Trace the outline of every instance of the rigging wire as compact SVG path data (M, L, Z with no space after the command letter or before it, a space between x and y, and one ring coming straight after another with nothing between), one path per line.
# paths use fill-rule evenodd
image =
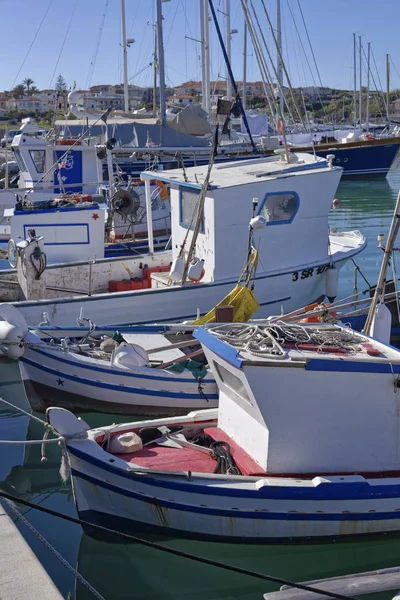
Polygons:
M20 74L20 73L24 66L28 56L32 48L41 29L45 19L54 1L55 0L50 0L50 1L47 7L39 25L37 29L30 45L27 51L19 69L12 85L12 88L14 88L16 82Z
M53 82L53 81L64 47L69 33L72 22L79 0L76 0L75 4L73 8L69 22L66 30L60 50L57 59L52 76L50 82L49 87L51 90Z
M105 0L105 3L102 16L101 17L100 25L95 43L91 61L89 66L88 73L85 86L86 89L89 89L93 75L98 53L98 49L100 44L101 39L108 7L109 3L109 0Z

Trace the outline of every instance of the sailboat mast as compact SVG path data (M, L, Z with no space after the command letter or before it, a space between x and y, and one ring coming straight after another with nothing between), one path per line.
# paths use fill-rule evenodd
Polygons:
M283 118L284 105L283 88L283 79L282 56L282 40L281 17L281 5L280 0L277 0L277 6L276 4L277 12L277 44L278 48L277 55L277 76L279 91L280 114Z
M366 124L367 132L369 132L369 116L370 102L369 98L370 78L370 42L368 42L367 51L367 88L366 109Z
M125 0L121 0L121 13L122 35L123 61L124 81L124 108L125 112L129 112L129 98L128 79L127 56L127 49L126 28L125 5Z
M246 107L247 101L247 62L247 23L244 17L244 27L243 50L243 84L242 99L243 109L246 110L247 106ZM247 0L244 1L247 7Z
M389 101L390 81L390 71L389 54L386 54L386 102L387 118L388 122L390 121L389 110Z
M156 24L153 24L154 42L153 66L153 118L155 118L157 114L157 76L158 62L157 39L157 29Z
M210 116L210 60L209 37L209 19L208 4L208 0L200 0L203 6L203 10L204 28L203 32L204 62L204 69L205 73L204 80L204 109Z
M353 33L353 49L354 75L354 79L353 102L353 111L354 115L353 119L354 129L356 128L357 122L357 109L356 111L357 103L357 67L356 44L356 35L357 34Z
M360 128L362 124L362 49L361 36L359 36L359 118Z
M206 77L205 64L205 55L204 32L204 13L203 0L199 0L200 20L200 31L201 53L201 96L202 100L201 101L201 105L204 111L206 109L205 92L205 81Z
M166 108L165 85L165 78L164 55L163 37L162 14L162 8L161 4L162 0L156 0L157 12L157 32L158 42L159 64L159 75L160 97L160 110L161 124L162 126L166 125Z
M230 10L230 0L225 0L225 25L226 29L225 40L226 50L228 58L229 63L231 63L231 33ZM226 66L227 93L227 98L229 101L232 97L232 86L229 74L228 68Z

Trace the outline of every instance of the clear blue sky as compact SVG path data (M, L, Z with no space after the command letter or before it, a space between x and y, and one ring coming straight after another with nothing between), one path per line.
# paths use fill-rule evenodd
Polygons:
M78 89L85 89L91 85L120 82L122 78L120 9L120 0L0 0L0 8L2 16L0 90L9 89L27 77L33 78L36 86L43 89L53 85L57 75L61 72L70 87L76 81ZM308 29L323 85L345 89L353 87L353 32L362 35L363 45L370 41L382 85L385 86L385 53L391 56L391 89L400 88L400 49L398 29L400 21L400 2L396 0L324 0L299 0ZM184 36L199 38L199 0L171 0L163 5L167 85L175 85L190 79L200 80L200 45ZM143 86L152 84L152 70L148 66L152 59L153 43L152 23L155 19L155 0L126 0L127 35L136 40L129 50L129 76L134 84ZM313 62L299 10L298 0L281 0L284 56L294 86L314 85L318 80L314 66L311 74L301 45L302 41L311 66ZM232 41L232 62L236 79L242 79L243 46L243 19L240 0L231 0L231 27L238 30ZM225 78L224 64L211 22L212 79ZM260 80L259 72L251 45L248 49L248 80ZM260 0L253 0L270 46L271 53L275 56ZM275 0L265 0L273 22L275 19ZM224 10L224 0L214 0L215 9ZM374 66L373 75L378 80ZM221 24L223 17L219 12Z

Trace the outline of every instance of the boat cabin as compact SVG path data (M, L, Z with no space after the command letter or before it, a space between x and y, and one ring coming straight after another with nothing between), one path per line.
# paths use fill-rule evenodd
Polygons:
M218 416L218 426L269 475L316 476L324 473L337 475L339 483L341 473L361 474L383 472L400 472L400 419L399 414L400 354L398 350L345 327L328 324L291 324L267 321L264 325L253 323L215 326L205 330L199 328L194 335L201 342L209 364L220 390Z
M294 266L313 264L317 260L321 263L329 261L328 215L342 171L330 165L329 161L306 154L291 155L289 164L278 156L214 165L204 204L204 212L196 242L196 257L204 262L204 272L203 283L238 278L245 264L249 240L249 223L253 216L260 216L261 227L254 231L254 246L258 249L260 258L257 274L276 271L279 264L280 273L293 270ZM187 251L190 244L197 216L199 195L206 175L207 166L200 166L186 169L154 172L145 172L140 176L146 181L155 177L170 186L173 261L178 257L183 243ZM163 286L163 277L157 277L158 285Z

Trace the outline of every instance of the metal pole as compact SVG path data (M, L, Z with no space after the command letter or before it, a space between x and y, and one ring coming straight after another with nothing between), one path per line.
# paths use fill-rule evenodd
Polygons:
M148 244L149 254L154 254L154 249L153 228L152 213L151 194L150 179L146 178L145 181L145 191L146 213L147 222L148 238Z
M225 0L225 20L226 32L225 39L227 56L230 64L231 60L231 35L230 12L230 0ZM231 101L232 95L232 86L229 74L228 68L226 66L227 93L227 99Z
M158 62L157 39L157 29L155 24L153 24L154 36L154 44L153 67L153 73L154 71L153 80L153 118L155 118L157 114L157 74Z
M243 106L237 87L233 74L230 63L227 56L226 50L214 7L213 0L208 0L218 39L223 53L224 59L226 63L233 89L235 93L235 97L237 100L245 126L247 134L249 137L253 152L256 153L258 152L252 136L250 130L246 114L243 108Z
M205 84L206 74L205 60L204 37L204 13L203 0L199 0L200 18L200 31L201 53L201 70L202 74L201 89L201 99L202 97L201 104L203 110L206 110L206 97L205 88L206 82Z
M203 0L204 30L204 53L205 75L205 83L204 87L205 101L205 108L206 112L210 115L210 62L209 39L209 19L208 4L208 0Z
M243 50L243 88L242 97L243 109L246 110L247 98L247 81L246 83L247 75L247 23L244 17L244 27ZM247 4L247 0L245 0L246 6Z
M160 97L160 110L161 124L162 126L166 125L166 109L165 86L165 80L164 57L163 36L162 13L162 9L161 0L157 0L157 23L158 41L159 63L159 75Z
M283 79L282 56L282 41L281 18L281 7L280 0L277 0L277 45L279 49L277 52L277 78L279 89L279 95L280 111L283 118L284 108L283 83Z
M361 36L359 36L359 116L360 128L362 124L362 49Z
M366 109L366 122L367 132L369 132L369 115L370 103L369 99L370 77L370 42L368 42L367 51L367 88Z
M357 114L356 108L357 102L357 69L356 48L356 35L357 34L353 33L353 43L354 65L354 89L353 94L354 116L353 122L355 130L357 123L357 118L356 114Z
M378 280L375 292L367 317L363 331L367 335L371 335L371 328L376 307L380 299L385 293L385 289L387 269L392 253L394 244L400 225L400 191L397 198L396 205L391 224L386 246L384 251L384 255Z
M389 122L390 120L389 101L390 81L390 71L389 54L386 54L386 100L387 118Z
M8 156L8 126L6 123L5 130L5 138L6 142L5 149L5 177L4 188L8 190L9 182L9 177Z
M122 38L123 58L124 80L124 108L125 112L129 112L129 99L128 78L127 55L126 27L125 12L125 0L121 0L121 11L122 33Z

